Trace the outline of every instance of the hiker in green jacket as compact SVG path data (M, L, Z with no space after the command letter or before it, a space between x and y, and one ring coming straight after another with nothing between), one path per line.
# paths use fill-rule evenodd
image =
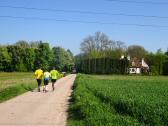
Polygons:
M55 90L55 86L54 86L58 78L59 74L57 70L56 71L54 66L53 68L54 69L50 71L51 76L52 86L53 92Z

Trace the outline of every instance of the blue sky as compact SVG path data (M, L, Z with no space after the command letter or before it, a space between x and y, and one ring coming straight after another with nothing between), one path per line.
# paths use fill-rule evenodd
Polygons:
M41 40L49 42L51 46L61 46L67 49L71 49L74 54L80 53L80 44L83 39L89 35L93 35L97 31L103 32L109 36L111 40L117 40L124 41L127 46L134 44L143 45L147 50L155 52L157 49L161 48L165 51L168 47L168 22L168 18L156 18L134 17L125 16L109 15L88 14L72 13L59 12L53 11L54 12L48 11L30 10L7 8L1 6L17 6L28 7L53 9L62 10L70 10L87 11L96 12L119 13L140 15L159 16L168 17L168 4L142 4L127 2L114 2L107 0L42 0L0 0L0 16L28 17L49 18L60 20L68 20L94 22L98 22L126 24L135 24L152 25L167 26L167 27L143 27L127 25L108 24L84 23L66 22L62 22L47 20L32 20L18 19L4 18L0 17L0 44L10 44L14 43L19 40L25 40L30 41L37 40ZM143 0L145 2L168 2L165 0ZM140 2L141 0L135 0Z

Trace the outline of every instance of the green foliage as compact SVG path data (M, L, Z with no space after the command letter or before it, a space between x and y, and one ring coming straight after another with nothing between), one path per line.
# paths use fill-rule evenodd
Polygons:
M69 50L65 51L63 48L59 47L55 47L51 50L53 50L53 53L54 57L52 62L53 66L55 66L58 70L63 71L71 71L74 66L74 58L72 52Z
M98 58L96 59L90 59L82 60L78 66L76 66L79 72L81 72L93 74L127 74L129 64L127 59L121 59L123 60L118 59L104 58Z
M141 59L145 57L147 53L147 52L144 48L144 47L137 45L131 45L133 46L129 46L127 52L129 56L139 58L137 59Z
M168 79L164 77L151 77L151 78L143 76L94 76L78 75L75 83L74 90L72 97L72 103L69 110L70 114L68 124L70 126L100 126L105 125L109 126L118 125L122 126L129 125L133 125L131 126L138 125L147 125L151 126L156 125L165 126L163 125L168 125L168 99L167 101L168 93L168 85L167 83Z
M29 48L30 46L28 42L23 40L21 40L17 42L16 41L15 45L23 48Z
M49 43L45 43L41 41L39 42L33 42L29 43L25 41L19 41L12 45L4 46L0 46L0 71L4 71L8 72L15 71L23 72L32 71L39 68L48 69L46 70L52 69L53 66L58 66L59 70L62 71L72 71L72 69L74 66L74 58L72 52L69 50L65 51L62 47L61 50L62 51L52 50L60 47L53 47L55 48L51 49Z
M166 60L167 56L160 51L158 50L159 51L155 54L151 53L147 55L146 56L145 61L146 59L148 66L149 64L150 71L152 75L162 75L165 68L164 69L163 64Z
M165 55L167 55L168 57L168 48L167 51L166 50Z
M8 52L7 48L2 46L1 48L0 46L0 71L10 71L10 67L12 60L12 59Z
M5 68L5 71L20 71L24 72L28 71L32 71L34 67L35 53L33 48L29 48L27 44L22 42L20 42L15 45L11 45L7 46L8 53L11 57L12 61L11 62L12 64L10 66L10 70L6 70Z
M35 48L35 56L36 54L35 63L36 64L35 69L41 68L45 69L49 69L50 65L50 61L51 62L53 57L52 52L50 48L49 43L45 43L41 42L40 41L39 46L36 50Z
M26 68L25 67L23 63L23 60L25 53L23 48L19 46L14 45L11 45L7 46L7 47L9 55L12 57L11 71L25 71Z
M33 71L35 64L34 65L35 59L35 50L32 48L26 48L25 51L26 53L24 57L24 64L26 65L27 69L27 71Z
M163 75L168 75L168 61L165 61L163 64Z

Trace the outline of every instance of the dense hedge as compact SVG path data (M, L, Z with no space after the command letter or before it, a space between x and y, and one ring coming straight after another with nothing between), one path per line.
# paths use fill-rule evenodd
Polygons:
M168 61L167 61L163 63L163 75L168 75Z
M165 71L166 67L165 64L166 66L165 62L166 62L168 57L166 55L162 54L148 54L145 59L145 60L149 66L151 75L163 75Z
M124 74L128 73L129 61L126 59L121 59L123 60L118 59L104 58L97 58L95 59L89 59L81 60L80 64L79 64L76 66L79 73L80 72L90 74Z

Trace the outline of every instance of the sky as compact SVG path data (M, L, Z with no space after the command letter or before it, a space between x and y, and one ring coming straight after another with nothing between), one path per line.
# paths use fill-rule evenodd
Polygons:
M66 49L70 49L75 55L80 53L80 44L84 38L85 38L89 35L94 35L95 32L99 31L105 33L112 40L117 40L125 42L127 46L134 45L139 45L143 46L146 50L150 51L155 52L161 47L165 52L168 47L168 4L167 0L100 0L0 0L0 44L12 44L19 40L33 41L40 40L45 42L49 42L51 46L60 46ZM141 16L125 16L127 15L143 15ZM90 12L88 13L82 13L84 12ZM36 9L29 9L34 8ZM122 15L115 15L120 14Z

